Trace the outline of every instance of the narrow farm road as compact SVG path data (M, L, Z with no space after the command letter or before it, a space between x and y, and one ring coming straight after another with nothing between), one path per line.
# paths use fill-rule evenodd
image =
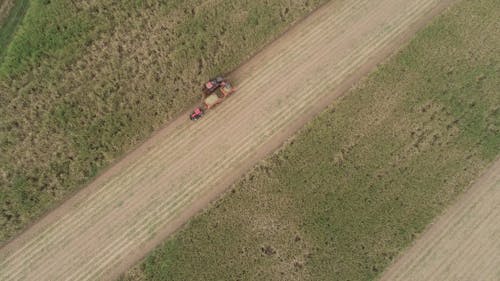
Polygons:
M189 121L187 116L174 121L72 198L46 216L21 235L0 250L0 280L110 280L136 262L190 217L205 206L261 158L276 149L289 136L388 56L434 16L448 6L454 0L334 0L318 10L241 67L231 77L239 91L196 123Z
M393 281L402 280L408 281L413 280L435 280L443 281L447 280L460 281L476 280L489 281L500 280L500 159L481 177L474 184L464 195L417 240L415 244L396 261L383 275L381 280Z

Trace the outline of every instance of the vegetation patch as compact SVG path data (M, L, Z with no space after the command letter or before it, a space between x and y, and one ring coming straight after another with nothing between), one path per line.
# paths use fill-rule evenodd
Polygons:
M452 202L489 163L498 156L500 144L500 55L497 51L500 41L497 35L500 6L496 0L463 0L454 6L417 35L411 43L341 100L335 108L330 108L309 124L284 148L263 162L231 188L229 192L124 276L120 280L370 280L377 278L387 265L448 205Z
M0 193L0 241L5 241L28 223L73 191L86 183L122 153L134 147L157 129L198 100L201 83L210 76L233 69L269 42L292 23L310 12L327 0L273 1L216 0L124 1L104 0L96 1L32 0L21 25L8 45L0 67Z
M22 21L27 10L29 5L29 0L2 0L0 3L0 64L1 62L6 50L8 45L13 37L15 32Z

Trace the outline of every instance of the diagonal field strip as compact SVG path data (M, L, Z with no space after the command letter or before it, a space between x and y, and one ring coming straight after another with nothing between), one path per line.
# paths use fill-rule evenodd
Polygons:
M227 182L234 179L259 158L285 139L289 134L290 129L298 126L338 95L358 77L372 68L420 26L453 1L425 0L418 1L396 0L343 0L329 3L296 26L233 74L238 90L236 94L197 123L179 120L168 126L81 192L46 217L18 238L0 250L0 280L86 280L109 279L136 261L176 227L190 214L199 209L207 202L204 198L212 198L222 190Z
M423 234L410 249L399 258L383 275L381 280L452 280L456 281L475 280L493 281L500 279L500 160L497 160L458 201Z

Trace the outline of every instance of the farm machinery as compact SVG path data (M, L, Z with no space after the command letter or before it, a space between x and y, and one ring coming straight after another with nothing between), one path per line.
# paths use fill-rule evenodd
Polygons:
M236 91L230 82L226 79L220 76L208 80L204 85L202 90L203 94L202 99L202 105L195 108L193 112L190 115L190 119L194 121L200 119L205 113L205 111L210 109L220 103L226 98Z

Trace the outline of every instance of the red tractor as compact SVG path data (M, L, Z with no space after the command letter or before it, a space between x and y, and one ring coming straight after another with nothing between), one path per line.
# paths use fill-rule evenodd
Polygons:
M211 79L204 84L203 89L202 88L203 93L207 95L212 93L216 90L221 86L221 84L225 82L225 80L223 77L219 76L216 77Z
M198 107L196 108L195 108L193 112L190 115L190 119L194 121L200 119L204 114L204 110L202 108Z
M212 108L223 101L227 97L237 90L231 85L231 83L222 77L218 77L214 78L204 84L203 90L202 107L198 107L194 109L189 118L194 121L200 119L204 115L205 111ZM218 89L221 91L216 91Z

